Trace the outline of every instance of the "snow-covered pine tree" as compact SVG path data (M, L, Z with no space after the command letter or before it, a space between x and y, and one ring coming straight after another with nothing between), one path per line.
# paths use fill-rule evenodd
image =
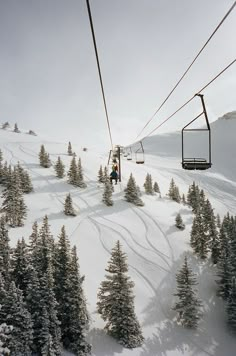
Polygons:
M231 284L229 292L229 297L227 303L227 309L228 323L232 331L233 330L235 333L236 329L236 285L235 276L233 276L231 280Z
M37 258L37 267L36 269L40 278L45 275L48 271L48 268L49 264L52 268L54 263L53 259L54 257L54 252L55 246L54 239L51 233L47 215L43 218L43 223L39 231Z
M29 263L29 257L28 248L25 242L24 238L20 239L22 240L18 240L17 244L13 252L11 260L12 276L13 279L17 288L18 288L22 291L24 296L26 295L26 291L28 279L27 271Z
M41 316L39 319L41 326L39 329L38 342L40 350L40 354L47 356L47 355L60 356L62 355L61 340L61 336L60 323L58 319L57 313L57 309L58 305L56 301L54 290L54 282L52 268L52 260L49 255L46 271L40 278L41 302L42 311ZM50 353L44 353L50 349Z
M2 171L1 183L4 187L5 186L8 184L8 174L9 176L8 171L9 173L8 169L8 165L7 161L5 161L3 166Z
M0 150L0 184L2 184L3 172L3 155L1 149Z
M193 220L193 223L191 233L190 244L196 254L202 259L206 259L209 249L209 238L206 234L204 227L203 218L199 210L197 212Z
M17 170L20 178L21 184L21 186L23 193L27 194L33 191L33 186L29 175L27 171L23 169L19 162L18 163L15 169Z
M6 315L2 307L5 303L7 298L7 294L5 282L1 272L0 273L0 302L1 300L0 309L0 324L2 324L6 322Z
M187 204L184 192L182 195L182 199L180 200L182 200L182 204L185 205Z
M18 127L17 123L15 123L14 128L13 132L14 131L16 133L20 133L20 131Z
M219 231L221 227L221 219L219 214L217 214L216 219L216 224Z
M70 193L66 196L64 206L64 211L65 215L72 216L76 216L75 209L74 211L72 200Z
M103 178L103 182L105 182L109 179L108 174L108 170L107 166L104 167Z
M175 202L180 203L181 199L179 191L179 189L176 185L173 178L172 177L170 184L168 195L170 199L174 200Z
M10 257L10 251L8 231L6 227L6 222L4 216L1 216L0 219L0 272L2 275L8 287L11 278L10 275L10 270L11 266ZM0 303L1 305L1 300Z
M73 184L71 185L77 186L78 176L78 168L76 163L76 159L74 155L71 161L69 170L67 176L68 174L68 183Z
M49 168L51 165L51 163L49 155L46 151L44 145L41 145L39 156L40 166L41 166L45 168Z
M79 158L78 163L78 170L77 183L78 187L82 188L86 188L87 185L86 184L84 181L83 170L81 160L81 158Z
M182 267L179 271L176 276L177 287L177 291L174 295L178 297L178 300L175 305L172 309L178 311L178 321L185 327L192 328L196 328L198 324L200 317L200 313L199 311L202 304L200 300L197 297L196 292L193 288L197 283L195 274L192 271L188 264L187 257L185 257L184 263Z
M154 193L153 185L152 181L152 177L151 174L147 173L144 185L145 191L145 193L149 195L153 195Z
M84 275L82 278L80 275L78 259L76 251L76 247L73 247L71 255L70 270L70 284L69 288L70 296L70 306L71 310L70 321L70 325L68 330L70 337L70 349L78 355L85 356L90 353L91 349L91 345L86 341L86 334L88 330L89 326L89 317L86 304L86 300L84 294L83 287Z
M108 181L110 180L107 180L104 185L103 199L102 200L107 206L111 206L113 205L112 194L112 184Z
M185 224L184 224L180 213L179 212L176 216L175 221L175 225L178 229L183 230L185 229Z
M200 200L199 193L199 188L194 181L190 187L189 185L189 188L187 196L187 203L191 206L194 213L198 210L199 206L199 198Z
M69 330L71 318L70 307L70 264L71 260L70 251L70 246L68 238L65 230L65 226L62 226L61 232L58 239L55 250L55 265L54 280L55 288L54 286L55 296L58 304L57 309L59 322L60 320L62 341L65 348L69 348L70 340Z
M104 181L103 168L101 164L98 172L98 182L100 183L104 183Z
M10 355L10 351L7 346L9 338L11 333L12 327L9 326L5 323L1 324L0 325L0 354L1 356L5 356Z
M218 274L219 279L216 281L219 286L217 294L226 300L228 299L230 291L230 287L232 275L231 276L230 257L230 243L228 235L227 235L225 226L222 224L219 237L220 239L220 254L218 259L217 268L218 266L218 271L217 276Z
M2 307L3 312L6 316L6 323L12 327L11 337L7 345L10 350L10 355L15 356L22 355L27 356L31 356L32 334L32 325L31 318L30 314L26 308L25 302L23 300L23 296L21 290L16 287L14 282L12 282L7 293L7 297Z
M56 163L54 167L56 174L57 178L63 178L65 174L65 166L62 161L60 157L61 156L59 156Z
M9 128L10 124L9 126L9 122L5 122L4 124L3 122L2 129L4 129Z
M3 193L3 197L2 210L5 214L6 220L11 227L23 226L23 222L27 215L26 210L26 206L24 202L22 189L21 188L21 183L19 175L17 170L15 169L12 173L9 179L8 186L4 189Z
M68 145L68 150L67 151L69 156L72 156L73 155L71 142L69 142Z
M125 190L125 197L126 201L130 202L138 206L143 206L144 204L142 200L140 199L139 194L134 177L133 176L131 172L127 185L127 186Z
M98 294L98 303L97 301L98 312L106 323L106 330L125 347L129 348L133 348L141 346L144 340L140 325L135 314L134 305L134 299L133 290L134 284L127 275L128 269L127 258L126 254L122 252L120 242L118 241L112 250L111 257L108 263L106 279L101 284Z
M155 180L153 187L153 189L155 193L159 193L160 196L161 194L160 189L158 184Z

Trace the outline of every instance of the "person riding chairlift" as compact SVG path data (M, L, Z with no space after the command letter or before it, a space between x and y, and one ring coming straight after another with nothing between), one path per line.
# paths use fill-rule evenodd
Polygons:
M117 184L118 179L118 175L117 170L113 169L112 168L112 172L110 174L110 182L112 185L112 180L115 180L115 184Z

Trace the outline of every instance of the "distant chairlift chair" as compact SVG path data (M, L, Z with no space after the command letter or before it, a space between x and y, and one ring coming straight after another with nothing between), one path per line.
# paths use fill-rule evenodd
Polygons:
M200 114L185 126L182 130L182 168L188 170L205 170L211 168L212 165L211 160L211 131L209 122L203 97L203 94L197 94L195 95L200 97L203 109L203 112ZM188 131L208 131L208 159L204 158L186 158L184 155L184 133ZM200 129L196 129L186 128L190 125L202 115L204 115L206 122L207 128L203 129L199 128Z
M142 143L142 141L140 141L140 147L135 151L136 161L137 164L144 164L145 161L144 156L144 149Z
M130 152L127 153L127 160L132 160L132 150L130 146L129 148Z

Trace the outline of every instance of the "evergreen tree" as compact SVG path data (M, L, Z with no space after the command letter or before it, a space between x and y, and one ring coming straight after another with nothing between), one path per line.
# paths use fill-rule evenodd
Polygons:
M158 183L156 182L154 182L153 189L155 193L159 193L161 195L160 189Z
M78 172L77 183L78 187L82 188L86 188L86 183L84 182L83 171L82 167L81 158L79 158L78 163Z
M145 193L149 195L153 195L154 193L153 185L152 181L152 177L151 174L147 173L144 185L145 191Z
M20 131L18 127L17 123L15 123L14 128L14 132L16 133L20 133Z
M4 187L5 186L8 184L9 180L9 178L8 180L9 176L8 165L6 161L5 161L2 169L1 176L2 174L1 179L1 183Z
M184 224L181 216L180 213L178 213L175 219L175 225L178 229L183 230L185 229L185 224Z
M235 275L232 279L231 285L230 287L229 296L227 304L227 309L228 323L231 329L235 332L236 330L236 288Z
M206 259L207 258L207 254L209 250L209 241L208 237L205 232L203 220L203 218L200 212L198 211L193 221L193 225L192 226L190 243L192 248L193 248L195 253L202 259Z
M9 290L4 305L2 306L4 313L6 316L6 321L7 325L11 325L13 328L11 334L12 337L9 340L8 347L10 350L10 355L15 356L23 355L26 356L31 356L32 332L32 324L30 315L26 308L25 304L23 300L22 292L18 289L16 287L14 282L11 282Z
M3 174L3 155L1 149L0 150L0 184L2 184Z
M70 284L69 288L70 296L70 306L71 310L70 317L69 336L70 334L70 349L78 355L81 356L86 356L91 350L91 345L87 343L86 338L86 334L88 330L89 324L89 318L87 309L86 304L86 300L84 294L82 285L85 278L80 276L78 259L75 246L72 250L70 266Z
M73 155L71 142L69 142L68 145L68 155L71 156Z
M142 200L140 199L139 194L134 177L133 178L132 172L131 174L128 181L127 186L125 190L125 198L127 201L132 203L138 206L143 206L144 204Z
M2 129L4 129L9 128L10 124L9 126L9 122L5 122L4 124L3 122Z
M34 269L38 269L39 251L39 238L38 225L36 221L35 221L32 227L32 232L30 236L29 237L29 247L30 261Z
M66 196L66 197L64 205L64 211L65 215L72 216L76 216L76 214L73 207L72 200L70 193Z
M104 183L104 178L102 165L101 164L98 172L98 182L100 183Z
M68 183L73 184L71 185L77 186L78 178L78 168L76 163L76 159L73 155L72 161L71 159L70 167L68 173Z
M17 171L18 170L14 170L9 180L8 186L4 189L3 193L3 197L2 210L5 214L6 220L11 227L23 226L23 222L26 217L26 206L24 202L22 189L21 188L21 183L19 175Z
M196 213L199 207L199 198L200 200L199 193L199 187L193 182L191 186L189 188L187 196L187 203L191 206L194 213Z
M177 287L177 291L174 295L178 297L178 300L172 310L176 310L178 313L178 319L184 327L192 328L196 328L200 317L199 308L201 305L201 301L196 297L196 292L193 288L197 283L196 278L190 267L188 266L187 257L185 257L184 263L182 267L176 276Z
M218 267L218 274L217 274L219 278L217 282L219 286L218 291L218 295L222 297L223 299L227 300L229 296L230 290L231 278L232 278L231 274L230 261L229 255L230 257L230 243L224 226L223 223L220 232L220 255L219 255L217 267Z
M51 165L51 163L49 155L46 151L44 145L41 145L40 154L39 152L39 157L40 165L45 168L49 168Z
M2 275L7 285L10 283L10 251L8 231L6 228L6 224L4 216L0 217L0 272ZM0 305L1 303L1 298L0 300Z
M104 168L103 178L103 182L105 182L109 179L108 174L108 169L106 165Z
M65 174L65 167L60 157L58 157L57 161L54 167L56 174L57 177L59 178L63 178Z
M0 302L1 300L0 307L0 325L6 322L6 316L7 316L4 310L3 311L3 306L6 302L7 297L7 293L4 279L1 272L0 273Z
M180 203L181 199L179 191L179 189L176 185L173 178L172 177L170 184L168 195L170 198L171 199L177 202L178 203Z
M103 199L102 200L107 206L111 206L113 205L112 194L112 186L108 180L107 180L104 185Z
M183 205L186 205L187 204L186 199L184 194L182 194L182 201Z
M16 248L14 250L11 262L12 270L12 276L15 283L17 287L18 288L23 292L24 296L26 295L27 281L27 277L28 277L27 273L29 262L29 258L28 249L24 239L23 237L21 240L18 240Z
M221 221L220 216L221 215L217 214L216 219L216 224L219 231L221 227Z
M45 216L43 220L43 224L39 232L38 246L37 249L38 249L37 256L37 264L36 269L40 278L43 276L48 273L48 269L52 267L54 262L53 260L54 256L54 252L55 248L54 239L50 231L50 228L47 215Z
M5 356L10 355L10 351L7 346L9 338L11 333L12 327L10 327L4 323L2 324L0 324L0 354L1 356Z
M144 340L142 334L141 328L134 311L134 299L133 290L134 284L126 274L128 271L127 259L126 254L122 252L120 243L118 240L111 254L111 258L106 271L110 274L106 275L106 280L102 282L98 294L98 300L97 304L98 308L98 313L101 314L102 318L106 323L106 328L110 334L118 340L124 347L133 348L141 346Z

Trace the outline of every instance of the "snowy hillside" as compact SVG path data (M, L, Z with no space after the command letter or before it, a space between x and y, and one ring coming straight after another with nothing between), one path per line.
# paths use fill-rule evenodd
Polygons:
M0 130L0 146L4 159L13 165L19 161L30 174L34 188L34 192L24 197L28 208L28 217L24 227L10 229L11 246L15 245L18 238L24 236L27 241L35 219L40 224L47 213L53 236L57 237L64 224L71 243L77 246L81 269L81 273L85 275L85 292L92 321L88 337L92 345L92 356L201 356L205 355L218 356L234 356L236 347L236 338L230 335L226 326L226 317L223 303L216 295L216 268L211 266L209 261L201 262L193 255L189 243L189 237L193 216L191 210L184 205L175 203L166 197L172 176L180 189L180 193L186 193L193 180L203 189L217 212L222 216L228 211L235 216L236 204L235 196L236 186L236 169L234 155L236 144L234 137L236 130L236 120L233 116L229 119L221 118L212 125L213 155L213 169L206 172L186 172L181 169L180 160L180 135L174 134L157 136L146 139L144 143L146 154L145 165L136 165L134 161L122 160L122 182L116 185L113 195L114 203L113 207L106 207L102 202L103 187L97 183L97 174L100 164L105 165L107 161L107 152L98 152L93 148L88 147L88 151L84 152L78 143L72 142L73 149L82 161L87 189L74 188L64 180L57 179L53 167L46 169L39 166L38 156L40 145L44 144L54 163L59 155L68 169L71 158L67 154L68 141L62 142L50 141L23 133L14 133L9 130ZM125 349L103 331L104 323L96 311L97 293L100 283L104 279L105 271L111 250L118 238L128 256L129 274L135 283L135 302L136 312L144 333L145 341L142 347L131 350ZM196 331L186 330L175 324L175 312L171 309L174 303L175 281L175 274L182 264L186 253L189 257L189 261L198 278L199 286L199 295L204 303L203 317ZM162 197L142 195L145 207L136 207L124 201L124 190L131 171L142 191L146 174L151 173L154 181L158 182ZM66 217L63 213L63 202L70 191L78 215L74 217ZM176 215L180 211L187 228L181 232L174 226ZM195 140L193 146L197 144Z

